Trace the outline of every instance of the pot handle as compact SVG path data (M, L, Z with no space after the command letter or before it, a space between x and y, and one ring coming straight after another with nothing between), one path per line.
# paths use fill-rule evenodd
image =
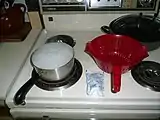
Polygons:
M110 34L111 33L110 28L110 27L104 25L104 26L101 27L101 30L102 32Z
M113 72L111 74L111 89L112 93L116 93L120 91L121 85L121 68L118 66L114 66L113 68Z
M159 1L156 13L155 12L154 16L152 20L154 21L157 17L159 15L160 5L160 1Z
M26 104L25 99L26 95L28 92L32 87L35 83L35 79L36 78L32 77L17 91L17 92L14 97L14 101L15 105L25 105Z

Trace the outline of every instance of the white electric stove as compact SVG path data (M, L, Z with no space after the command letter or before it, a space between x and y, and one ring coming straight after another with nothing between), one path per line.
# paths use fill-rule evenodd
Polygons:
M87 54L84 51L86 43L96 37L103 34L99 28L103 25L108 25L114 19L122 15L123 14L60 14L54 15L44 15L43 17L46 29L43 30L36 43L33 49L28 58L15 82L12 87L6 99L6 103L10 109L11 114L15 118L31 117L32 118L51 118L74 119L112 119L121 119L130 118L143 119L156 118L160 117L160 92L156 92L141 86L141 85L136 82L131 75L130 71L122 75L122 83L120 92L114 94L111 91L110 75L108 73L104 73L104 87L103 95L88 95L87 92L86 71L103 73L97 66L92 58ZM81 64L83 68L83 72L79 80L75 84L70 87L66 89L51 91L42 90L35 85L33 86L26 96L26 105L15 105L13 101L14 96L21 86L25 84L30 77L33 69L30 63L30 56L33 51L44 44L47 39L56 35L68 35L72 37L76 41L76 45L74 47L75 53L75 57ZM147 60L155 61L160 63L160 48L150 52L148 58L144 59L144 61ZM49 17L54 18L50 22Z

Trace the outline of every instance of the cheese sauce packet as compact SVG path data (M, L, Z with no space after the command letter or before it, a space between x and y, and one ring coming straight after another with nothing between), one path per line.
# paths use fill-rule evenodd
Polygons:
M104 95L104 72L99 72L101 71L95 72L93 72L86 70L86 83L87 85L86 92L88 96L101 97L105 96Z

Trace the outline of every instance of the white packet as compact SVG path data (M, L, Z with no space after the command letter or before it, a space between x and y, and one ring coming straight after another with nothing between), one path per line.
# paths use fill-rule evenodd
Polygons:
M93 72L86 70L86 80L87 86L86 91L87 95L97 97L103 97L104 95L104 72L99 72L101 71L95 72Z

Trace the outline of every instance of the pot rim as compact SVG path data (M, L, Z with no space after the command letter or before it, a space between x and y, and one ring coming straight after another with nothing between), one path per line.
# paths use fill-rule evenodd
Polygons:
M141 17L141 18L146 18L146 19L149 19L152 20L152 19L154 16L151 15L142 15L142 16L140 16L139 14L128 14L128 15L124 15L117 18L110 22L109 26L111 28L113 25L120 21L119 20L128 18L128 17ZM160 17L157 16L157 17L155 18L155 20L153 20L153 22L160 22ZM155 21L156 20L156 21Z
M33 68L34 67L38 69L45 70L52 70L59 69L65 66L71 62L75 57L75 52L73 48L72 49L73 56L72 57L67 63L62 65L58 67L53 69L49 69L48 67L48 69L44 68L37 67L37 66L33 64L32 58L34 54L39 48L38 48L31 54L30 58L30 62ZM67 45L70 47L72 46ZM49 44L49 43L48 42L48 44Z

